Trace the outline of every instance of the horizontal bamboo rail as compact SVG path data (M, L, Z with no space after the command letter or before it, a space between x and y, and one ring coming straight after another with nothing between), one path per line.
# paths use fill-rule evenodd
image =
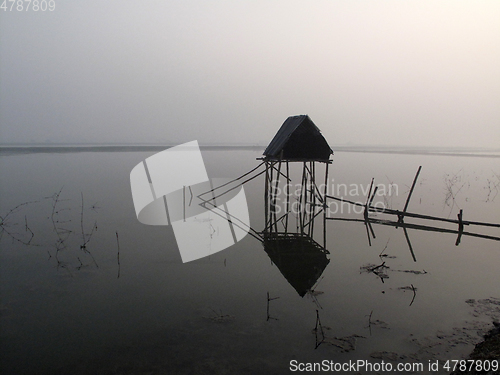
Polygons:
M371 223L401 227L410 229L431 231L458 234L458 236L455 244L458 246L463 235L471 236L493 240L500 240L500 237L485 235L464 231L464 226L474 225L479 226L493 227L500 228L500 224L474 221L463 221L463 210L461 209L456 219L451 219L415 213L407 212L407 210L416 182L421 170L421 165L416 174L409 192L403 211L391 209L371 206L378 188L375 188L372 195L373 178L370 187L366 204L345 199L329 195L325 195L325 200L330 199L343 202L360 207L364 207L364 219L332 218L328 217L327 220L334 220L360 222L365 223L371 230ZM458 230L440 228L426 225L405 223L404 220L405 217L458 224ZM370 212L397 216L398 221L394 221L375 219L368 216ZM372 234L375 239L375 237L372 229Z

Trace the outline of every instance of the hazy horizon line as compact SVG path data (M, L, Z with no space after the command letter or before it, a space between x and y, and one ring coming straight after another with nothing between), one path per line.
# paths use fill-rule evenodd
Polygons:
M65 144L16 144L0 144L0 154L5 156L12 155L42 153L68 153L91 152L158 152L170 147L176 146L178 144ZM423 155L452 156L489 157L500 158L500 148L473 147L461 146L463 147L435 146L394 146L372 145L344 145L331 146L334 152L347 152L370 153ZM199 149L206 150L220 151L229 150L260 150L264 151L266 145L246 144L201 144Z
M10 143L0 143L0 148L39 148L96 147L174 147L185 142L139 143L126 142L114 143L77 142L65 143L31 143L14 142ZM469 150L500 151L500 147L484 146L443 146L421 145L405 145L383 144L364 144L341 143L329 145L334 150L336 149L341 150L374 149L381 150L385 149L390 150L403 150L407 149L412 150ZM248 143L237 142L227 143L208 143L200 143L200 147L242 147L265 148L268 144L256 142Z

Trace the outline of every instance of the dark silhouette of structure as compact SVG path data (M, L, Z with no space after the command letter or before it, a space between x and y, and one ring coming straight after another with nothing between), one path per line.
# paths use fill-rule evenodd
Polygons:
M264 152L265 174L265 227L261 234L265 251L283 275L302 297L314 286L328 264L326 245L326 204L328 169L333 152L319 129L306 114L287 118ZM314 240L315 221L322 219L323 224L323 246ZM316 162L325 164L324 183L321 190L316 180ZM291 180L291 164L302 166L300 182Z

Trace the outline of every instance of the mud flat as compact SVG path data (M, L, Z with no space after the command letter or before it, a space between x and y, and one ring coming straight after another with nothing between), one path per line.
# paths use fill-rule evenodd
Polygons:
M468 358L469 360L486 361L491 361L496 360L500 362L500 322L494 321L494 328L489 331L484 337L484 341L477 343L473 351ZM473 374L490 374L488 375L500 374L500 370L495 371L475 371L463 372L457 371L452 373L452 375Z

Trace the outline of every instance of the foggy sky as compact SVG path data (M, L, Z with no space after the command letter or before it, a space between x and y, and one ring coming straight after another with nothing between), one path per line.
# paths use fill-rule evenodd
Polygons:
M201 143L234 143L267 144L289 115L308 114L332 145L339 144L490 147L500 147L500 1L423 1L332 0L327 1L267 0L258 1L232 0L134 1L56 0L55 12L0 11L0 142L107 143L179 143L196 139Z

